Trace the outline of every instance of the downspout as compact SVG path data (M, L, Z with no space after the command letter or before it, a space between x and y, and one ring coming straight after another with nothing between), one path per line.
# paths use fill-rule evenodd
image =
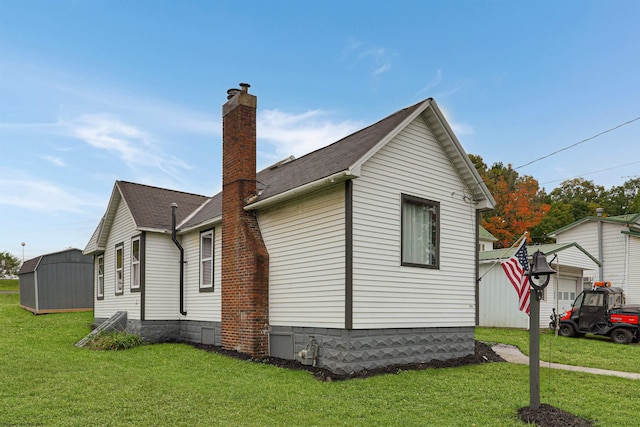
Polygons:
M598 219L598 258L600 262L599 271L599 281L604 281L603 272L603 226L602 217L604 210L603 208L596 208L596 212Z
M172 209L172 239L174 243L177 247L180 253L179 282L179 298L180 314L186 317L187 313L184 309L184 250L179 242L176 237L176 210L179 206L175 203L172 203L171 207Z

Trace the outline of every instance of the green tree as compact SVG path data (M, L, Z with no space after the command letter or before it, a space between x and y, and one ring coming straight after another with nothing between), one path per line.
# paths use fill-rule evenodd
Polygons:
M622 186L614 186L606 193L604 205L607 215L611 216L635 213L640 213L640 178L633 178L626 181Z
M595 185L592 181L581 178L574 178L562 182L560 186L550 192L549 195L551 202L556 202L566 204L571 206L571 213L573 217L573 221L589 216L595 215L595 209L599 207L605 207L606 191L604 187L599 185Z
M7 251L2 251L4 252L0 252L0 275L4 275L6 274L11 275L15 275L17 274L21 264L21 261L16 257Z

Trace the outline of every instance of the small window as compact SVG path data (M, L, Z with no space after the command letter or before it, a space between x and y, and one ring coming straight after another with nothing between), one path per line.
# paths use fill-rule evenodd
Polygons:
M213 230L202 232L200 238L200 290L213 290L213 262L214 234Z
M98 299L104 299L104 255L102 254L97 256L96 263L97 272L96 279L96 295Z
M407 195L402 195L401 242L401 251L402 265L429 268L439 268L439 204L440 203Z
M132 290L139 289L140 287L140 273L141 269L140 258L141 254L140 237L133 237L131 244L131 282L130 286Z
M115 269L115 279L116 277L115 286L115 294L118 295L123 294L124 286L124 277L123 262L124 258L123 255L124 249L123 245L116 246Z

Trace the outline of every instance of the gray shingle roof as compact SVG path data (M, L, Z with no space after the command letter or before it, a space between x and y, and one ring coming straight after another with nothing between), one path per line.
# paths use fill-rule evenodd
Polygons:
M352 167L358 168L360 163L368 158L394 131L398 131L406 120L431 108L430 119L435 132L446 141L447 155L479 199L484 200L491 206L496 204L452 133L432 99L428 99L398 111L377 122L327 146L299 158L279 163L257 173L259 196L251 203L257 207L262 202L275 196L290 195L292 191L309 184L314 185L325 178L335 176L343 172L349 172ZM117 184L133 216L138 228L169 230L171 226L171 203L177 203L179 207L177 211L177 222L179 229L186 230L212 223L222 216L221 193L209 198L202 196L122 181L118 181ZM110 228L112 216L116 213L108 211L104 221L104 229ZM86 250L93 251L100 247L102 240L99 236L94 245L91 241Z
M166 189L123 181L117 181L116 185L118 186L138 228L145 228L163 230L170 230L172 225L172 211L171 207L172 203L176 203L179 207L176 211L176 220L178 224L186 218L205 202L209 199L205 196Z

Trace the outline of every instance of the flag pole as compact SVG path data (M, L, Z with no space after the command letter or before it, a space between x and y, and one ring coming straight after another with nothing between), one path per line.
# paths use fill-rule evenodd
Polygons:
M483 277L497 265L506 255L509 251L509 250L513 248L521 242L524 237L525 239L529 231L525 231L522 236L519 237L510 247L505 249L504 251L496 261L487 269L483 275L479 277L478 281L481 281Z

